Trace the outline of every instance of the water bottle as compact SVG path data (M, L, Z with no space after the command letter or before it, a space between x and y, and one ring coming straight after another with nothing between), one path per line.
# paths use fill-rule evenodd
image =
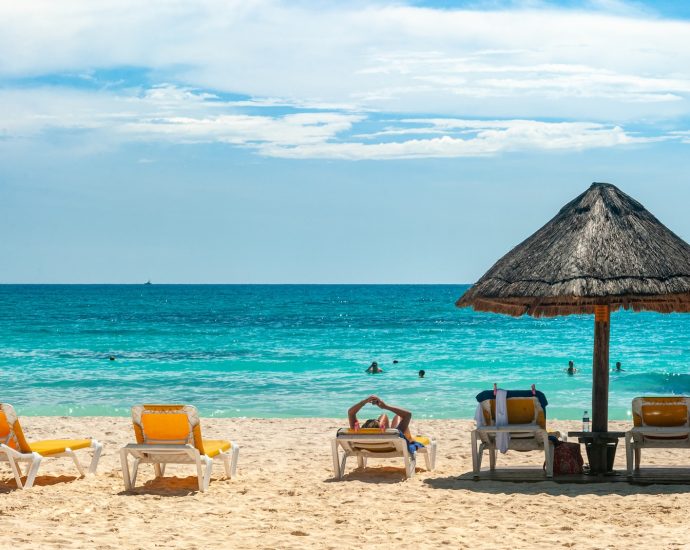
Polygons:
M589 432L590 430L590 420L589 415L587 410L585 410L583 415L582 422L582 432Z

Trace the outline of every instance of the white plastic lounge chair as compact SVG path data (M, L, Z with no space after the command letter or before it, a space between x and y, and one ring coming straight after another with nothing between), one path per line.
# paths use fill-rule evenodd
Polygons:
M413 440L425 445L414 453L409 453L407 441L400 436L400 432L396 429L388 429L384 431L378 428L365 428L358 430L343 428L338 430L336 437L332 441L332 452L335 477L340 480L344 476L347 457L356 456L359 468L364 468L368 458L403 458L406 478L410 478L414 475L416 467L416 454L422 454L425 459L427 471L431 471L435 468L437 444L435 438L420 436L414 437Z
M153 464L156 477L163 477L166 464L195 464L197 473L199 490L203 492L208 488L214 458L222 460L227 478L235 477L239 451L239 447L231 441L202 439L199 415L195 407L187 405L142 405L132 407L132 417L137 444L127 444L121 449L120 454L123 477L126 490L131 490L135 484L139 465L143 463ZM128 456L135 458L130 473Z
M637 397L632 400L632 410L634 427L630 430L625 435L627 471L628 476L633 476L633 454L634 456L634 469L639 471L641 458L641 448L690 448L690 397Z
M515 397L508 397L506 402L508 425L500 427L496 427L495 406L495 397L483 399L479 404L483 421L471 434L473 471L474 477L479 477L484 450L489 450L490 464L490 469L495 471L496 463L496 433L504 432L509 434L508 450L523 452L536 450L544 452L547 478L553 477L553 457L554 445L549 440L549 435L561 436L558 432L549 433L546 429L546 423L545 412L537 395L542 393L532 390L532 395ZM489 392L482 392L478 397ZM524 394L529 392L520 392Z
M43 458L53 458L68 457L72 459L81 477L85 477L85 472L75 451L87 448L92 450L92 458L88 470L88 474L95 474L103 446L96 439L66 440L44 440L28 443L25 438L15 410L11 405L3 403L0 406L0 461L9 463L19 489L28 489L33 486L39 467ZM22 477L21 463L26 463L26 480L22 482Z

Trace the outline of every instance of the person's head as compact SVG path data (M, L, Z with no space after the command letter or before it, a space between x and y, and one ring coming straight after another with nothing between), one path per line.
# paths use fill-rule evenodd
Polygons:
M393 364L398 364L399 362L397 359L395 360L393 360Z
M574 366L574 363L571 359L568 363L569 370L570 368L571 370Z
M362 426L362 428L379 428L380 424L378 420L376 419L367 419Z
M419 376L419 378L424 378L425 374L425 370L420 370L418 374Z
M616 362L616 370L621 370L621 364L620 362Z
M378 363L375 361L373 361L371 365L372 368L378 368Z

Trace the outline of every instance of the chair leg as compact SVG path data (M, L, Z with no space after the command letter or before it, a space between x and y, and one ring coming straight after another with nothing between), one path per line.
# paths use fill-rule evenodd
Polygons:
M132 487L136 485L136 480L140 463L140 459L139 458L135 458L133 462L131 478L131 483Z
M197 454L195 458L195 462L197 471L198 483L198 487L200 492L205 492L204 477L205 477L203 469L202 462L203 457L201 455Z
M362 455L357 455L358 468L361 469L365 468L364 463L364 457L360 456Z
M128 491L132 489L132 484L129 471L128 456L127 450L123 448L120 452L120 457L121 467L125 489Z
M27 474L27 478L24 484L24 489L28 489L32 487L36 477L42 458L38 453L32 453L33 457L33 460Z
M160 463L154 463L154 470L155 476L156 478L160 478L164 476L163 475Z
M471 431L471 450L473 470L474 477L478 477L480 471L481 459L480 451L477 444L478 440L476 430Z
M233 443L232 447L231 472L231 476L232 478L236 477L237 473L237 467L240 450L239 446L238 446Z
M634 447L635 463L635 470L639 472L641 460L641 448L640 448L636 446Z
M489 447L490 469L492 471L494 471L496 466L496 455L497 453L495 443Z
M11 454L7 454L9 464L12 471L14 475L17 485L19 489L25 489L21 480L22 474L21 469L18 463Z
M93 451L91 462L88 469L88 473L95 475L96 473L97 467L102 451L102 444L96 440L92 440L91 446Z
M204 456L203 458L206 464L204 479L204 491L208 489L212 472L213 461L210 457Z
M633 447L632 434L627 432L625 436L626 458L626 462L627 476L632 478L633 474Z
M66 455L67 454L73 461L81 477L85 477L85 473L83 468L80 462L78 457L75 452L68 448L64 450Z
M346 463L348 456L347 452L344 452L341 459L340 464L340 473L339 477L341 480L345 473Z
M333 462L334 474L336 479L340 479L342 477L340 467L340 460L338 454L338 443L336 439L331 440L332 452L332 458Z

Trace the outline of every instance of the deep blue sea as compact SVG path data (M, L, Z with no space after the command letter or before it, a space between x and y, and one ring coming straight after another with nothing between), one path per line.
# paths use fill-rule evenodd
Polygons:
M410 408L418 418L471 418L475 407L474 395L496 383L507 389L527 388L533 383L547 395L551 418L574 419L590 408L593 334L593 316L572 316L548 319L517 318L457 309L453 303L469 287L460 285L153 285L0 285L0 401L13 403L21 415L128 415L131 404L146 402L182 402L196 405L206 416L251 417L343 417L349 405L374 392L389 402ZM637 395L690 394L690 315L617 312L612 315L611 362L622 361L624 372L610 374L610 419L626 419L632 398ZM374 359L386 371L380 375L367 375L364 371ZM580 372L571 377L564 372L571 358ZM417 376L421 368L427 373L423 380Z

